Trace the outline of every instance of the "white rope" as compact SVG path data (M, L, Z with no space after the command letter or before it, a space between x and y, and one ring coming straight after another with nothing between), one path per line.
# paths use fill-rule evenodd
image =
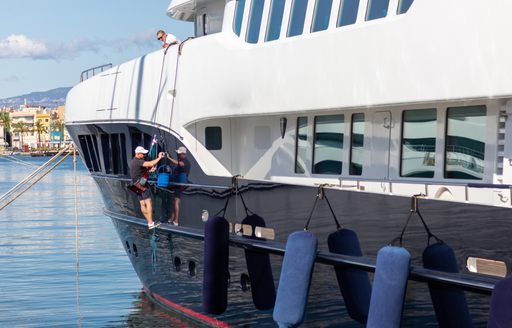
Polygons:
M73 155L74 177L74 194L75 228L75 257L76 279L76 305L78 317L77 322L78 326L81 327L81 321L82 317L80 307L80 296L79 273L79 231L78 208L78 193L77 184L78 186L77 179L77 166L76 147L73 147Z
M18 193L13 196L11 195L15 192L12 192L4 194L0 200L2 200L8 197L9 196L13 197L3 205L0 206L0 211L2 210L11 203L23 194L39 181L52 171L56 167L67 158L70 154L69 153L65 155L61 159L40 176L36 177L34 181L25 188ZM18 189L22 187L21 186L17 188ZM28 181L25 183L24 184L28 183Z

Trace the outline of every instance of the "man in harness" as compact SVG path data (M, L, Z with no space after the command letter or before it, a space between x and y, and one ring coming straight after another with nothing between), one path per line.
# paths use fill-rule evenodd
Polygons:
M160 223L154 224L152 217L152 202L150 189L148 188L147 181L149 173L155 171L157 163L162 159L165 153L160 153L157 158L151 161L146 161L145 157L148 152L144 147L138 146L135 150L135 155L130 164L130 175L132 179L131 190L135 191L140 202L141 210L148 223L148 228L153 229L159 226Z

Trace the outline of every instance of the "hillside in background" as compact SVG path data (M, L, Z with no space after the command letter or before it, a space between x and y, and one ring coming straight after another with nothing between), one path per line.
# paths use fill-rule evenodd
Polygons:
M12 107L17 108L21 105L25 103L25 99L27 104L34 106L41 106L53 108L65 104L66 96L69 91L72 87L63 87L41 92L34 92L27 94L8 98L0 99L0 107Z

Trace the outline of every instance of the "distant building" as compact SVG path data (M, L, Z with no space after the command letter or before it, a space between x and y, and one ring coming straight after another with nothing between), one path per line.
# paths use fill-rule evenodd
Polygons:
M6 141L4 135L5 137L5 128L2 122L0 122L0 150L2 150L6 148L7 146Z
M13 134L12 141L13 145L11 146L21 149L33 148L37 147L37 137L34 137L33 129L35 120L35 115L37 114L37 110L28 110L26 111L14 111L10 113L11 121L11 126ZM20 122L24 123L25 127L23 131L16 127L17 123L21 123Z
M50 113L36 113L35 116L35 122L40 122L44 128L44 131L41 132L39 136L39 141L38 146L43 147L49 147L50 140L51 122L51 118ZM38 138L38 134L37 130L34 125L34 133Z

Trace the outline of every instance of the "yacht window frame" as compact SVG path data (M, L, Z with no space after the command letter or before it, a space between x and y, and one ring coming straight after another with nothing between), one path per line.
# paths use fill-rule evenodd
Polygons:
M233 21L233 31L238 37L239 35L240 37L242 28L244 12L245 12L245 8L246 0L236 0L235 11L234 10ZM240 9L241 11L238 10Z
M313 130L313 138L312 157L311 170L312 174L327 175L334 175L338 176L343 174L343 165L345 146L344 144L345 138L346 127L345 114L327 114L325 115L317 115L314 117ZM323 173L319 172L315 169L315 165L317 134L317 128L318 118L323 117L330 117L341 117L342 119L341 123L343 127L340 129L341 137L341 149L340 147L341 152L339 160L340 164L340 169L338 173Z
M310 29L310 33L313 33L327 30L329 28L329 24L332 11L333 4L333 0L316 0L315 3L313 14L312 21ZM327 23L324 25L320 24L317 20L319 16L316 15L318 15L319 5L321 2L325 2L327 1L331 2L330 3L328 7L327 19ZM325 18L325 15L321 17Z
M336 27L339 27L352 25L356 23L358 18L359 9L361 0L340 0L340 5L338 11L338 15L336 23ZM344 14L346 7L347 9L346 5L348 1L352 1L357 3L355 6L355 15L353 18L354 20L347 23L342 24L342 18L344 18L343 14Z
M459 110L471 108L484 108L484 115L480 115L485 118L484 122L484 126L483 130L486 131L488 127L487 117L489 109L487 105L483 104L477 104L479 105L458 106L446 107L445 122L444 138L445 142L444 147L444 157L443 174L443 178L451 180L459 180L482 181L485 177L485 166L486 156L487 138L486 134L484 137L483 144L483 156L482 160L484 165L481 178L476 177L472 178L464 178L450 177L447 170L448 162L448 142L449 116L450 110Z
M350 135L350 139L349 162L349 175L356 176L361 176L363 173L364 163L361 164L361 172L357 173L358 172L354 173L353 168L353 163L352 158L353 160L354 140L354 119L355 119L357 115L362 115L363 130L362 139L362 144L361 148L363 155L362 157L364 157L364 143L366 128L366 120L365 116L366 116L364 112L360 112L358 113L353 113L351 114Z
M296 126L295 147L295 152L294 169L294 173L298 174L302 174L306 173L307 163L307 145L309 137L308 132L308 123L309 119L308 116L299 116L296 120ZM302 172L300 172L298 164L299 154L299 140L300 132L299 134L300 127L299 125L301 120L305 120L306 136L306 141L305 139L306 145L305 154L303 159L305 164L302 168Z
M288 23L286 37L293 37L305 34L304 33L305 21L306 20L308 4L308 0L293 0L291 5L290 12L289 22ZM292 32L295 33L295 31L292 31L292 25L296 22L302 22L300 28L300 33L292 34ZM296 4L305 5L302 7L296 7ZM299 20L295 20L298 16ZM295 8L299 8L296 11ZM303 7L303 12L301 11ZM298 24L297 27L298 29Z
M269 11L268 16L266 29L265 33L265 37L264 41L267 42L277 40L280 38L281 31L284 18L284 13L286 5L286 0L272 0ZM270 38L271 26L271 24L275 22L273 19L274 18L274 14L279 14L278 10L280 10L280 18L279 18L278 22L277 37L275 38ZM282 3L282 7L275 7L278 9L274 9L274 4L275 6L276 2ZM274 35L271 36L274 37Z
M222 144L223 146L222 137L222 127L220 126L207 126L204 131L205 139L205 148L208 150L222 150ZM209 141L210 140L215 140L215 138L219 138L217 139L220 140L219 145L215 142ZM209 131L213 131L211 132L215 134L215 136L211 137Z
M251 5L249 11L249 15L246 33L245 40L246 42L256 44L254 43L258 43L263 19L263 15L265 0L251 0ZM259 14L256 17L255 14Z
M368 0L367 4L367 8L365 17L365 21L369 21L373 20L380 19L384 18L388 16L391 2L391 0ZM373 4L378 2L379 1L383 1L387 2L386 11L384 15L383 16L379 16L377 15L373 16L372 7Z
M439 109L435 108L425 108L407 109L402 111L401 116L401 124L400 141L399 164L399 177L407 179L433 179L436 175L436 160L437 148L438 134L437 125L439 114ZM432 176L425 177L421 177L409 175L404 175L403 170L404 164L403 166L404 161L403 160L404 150L405 118L406 112L427 111L427 110L434 111L435 115L434 124L434 152L433 150L434 158L434 166L432 172Z

